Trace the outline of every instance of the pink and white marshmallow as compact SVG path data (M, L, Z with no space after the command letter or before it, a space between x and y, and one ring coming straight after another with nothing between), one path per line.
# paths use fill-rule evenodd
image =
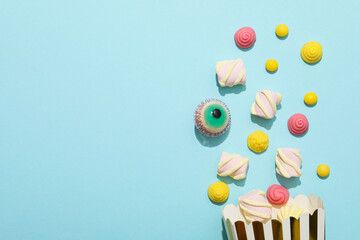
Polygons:
M262 90L256 94L256 99L251 108L251 114L267 119L272 119L275 115L277 111L277 105L281 104L282 97L280 93L276 93L268 90Z
M217 62L216 65L216 72L218 77L218 81L220 85L220 86L225 87L225 86L230 87L232 87L239 84L244 85L246 84L246 69L244 66L243 60L242 59L238 59L236 60L232 60Z
M266 200L265 196L265 192L264 192L260 190L252 190L252 191L246 194L239 198L239 206L241 210L242 213L247 221L251 222L255 221L264 222L270 219L271 217L272 209L272 205Z
M300 177L302 173L301 170L302 158L300 154L300 150L298 149L286 148L280 148L278 149L277 150L277 154L275 159L276 163L276 172L280 175L286 178L296 177Z
M221 156L220 161L218 165L218 169L217 174L222 177L229 176L236 180L244 179L246 176L247 171L249 164L249 159L237 154L230 154L226 152L223 152Z

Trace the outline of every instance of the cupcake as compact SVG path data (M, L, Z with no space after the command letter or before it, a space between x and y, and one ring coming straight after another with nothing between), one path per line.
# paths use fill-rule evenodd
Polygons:
M207 99L198 105L195 111L195 124L197 129L204 135L210 137L216 137L221 135L225 133L230 127L231 121L231 117L230 112L227 106L222 101L215 99Z

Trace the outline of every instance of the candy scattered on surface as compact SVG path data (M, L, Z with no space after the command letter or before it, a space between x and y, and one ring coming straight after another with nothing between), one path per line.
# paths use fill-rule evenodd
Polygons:
M268 90L262 90L256 94L255 101L252 105L251 108L251 114L267 119L272 119L275 115L277 111L277 105L281 104L282 97L280 93L276 93Z
M269 139L267 134L259 130L252 133L248 136L247 142L249 149L257 153L260 153L264 151L268 148L269 143Z
M267 59L265 66L267 70L267 71L272 72L276 71L278 68L278 64L276 60L274 59L269 59L268 61Z
M267 191L267 198L270 203L276 205L281 205L286 204L289 198L289 191L284 187L280 185L274 184L270 186Z
M295 135L302 135L307 132L307 131L309 127L309 123L305 115L298 113L296 114L295 114L288 119L288 128L291 133Z
M310 41L303 46L301 50L301 56L303 60L307 63L312 64L317 63L322 57L323 52L322 51L322 47L320 44L320 43L314 41Z
M284 36L288 35L289 30L288 26L284 24L281 24L277 26L275 31L277 36L280 37L286 37Z
M246 176L247 171L249 163L249 159L245 158L238 154L230 154L226 152L223 152L221 156L220 163L219 161L217 174L222 177L229 176L235 179L235 180L239 180L245 178Z
M229 189L227 185L223 182L219 181L220 182L216 182L210 185L208 189L208 195L211 201L212 200L214 202L221 203L226 201L229 195Z
M244 27L242 28L241 28L236 32L234 37L236 45L240 48L247 48L251 47L254 43L256 39L256 35L254 30L250 27Z
M218 77L218 81L220 85L220 86L224 87L225 86L231 87L239 84L244 85L246 84L246 70L242 59L238 59L236 60L232 60L217 62L216 67L216 72Z
M317 167L317 172L318 176L323 177L327 177L330 173L330 169L326 164L322 164Z
M310 92L306 94L304 98L304 102L308 105L313 105L317 103L317 99L318 99L316 94L312 92Z
M221 135L225 133L230 127L231 121L231 117L230 112L226 105L222 101L215 99L207 99L198 105L195 111L195 124L197 129L204 135L210 137L216 137Z
M302 173L300 169L301 168L302 160L299 149L285 148L281 148L277 149L277 154L275 159L276 165L276 172L280 175L286 178L296 177L300 177Z
M266 200L265 196L265 192L264 192L260 190L253 190L248 193L240 197L239 198L239 206L242 211L247 221L251 222L256 221L263 222L271 218L272 208L271 204Z

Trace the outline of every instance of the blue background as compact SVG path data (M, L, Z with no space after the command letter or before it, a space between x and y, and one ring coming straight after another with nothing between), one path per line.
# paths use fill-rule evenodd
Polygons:
M356 1L250 1L178 0L174 1L58 0L0 0L0 239L12 240L143 239L222 239L221 206L211 203L207 196L207 187L220 179L215 175L222 150L251 158L247 179L237 182L227 178L221 179L229 184L230 196L226 203L236 204L238 197L253 189L266 190L270 184L280 183L289 188L291 195L315 193L326 201L327 239L358 239L360 231L356 230L359 213L358 175L359 167L359 79L360 3ZM211 140L204 138L194 130L193 113L197 104L207 98L219 98L227 104L232 114L232 126L228 136ZM301 148L303 159L303 174L300 180L283 180L275 175L274 158L278 147ZM246 87L218 88L215 77L215 65L217 61L244 58L248 80ZM260 89L268 89L283 94L283 101L274 121L261 120L250 116L250 107ZM300 49L308 40L322 43L324 54L320 63L313 66L305 64L300 57ZM233 39L235 31L244 26L254 27L258 39L250 52L237 49ZM304 137L296 138L287 131L287 119L296 112L304 113L310 121L310 129ZM269 135L270 145L265 153L257 155L249 150L246 143L247 135L256 130L263 130ZM280 22L289 25L290 33L287 39L279 40L273 32ZM331 167L331 175L325 180L316 176L316 167L323 162ZM304 105L303 96L310 91L317 93L319 100L316 106L311 108ZM266 60L272 58L278 60L279 68L275 74L268 74L264 67Z

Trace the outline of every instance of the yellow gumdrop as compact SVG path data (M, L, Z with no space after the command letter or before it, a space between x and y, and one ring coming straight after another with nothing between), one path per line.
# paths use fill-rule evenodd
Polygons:
M280 37L286 37L284 36L288 35L289 30L288 26L284 24L281 24L277 26L275 31L277 36Z
M310 41L303 46L301 50L301 56L302 58L305 62L310 64L317 63L322 57L323 52L322 51L322 47L320 44L320 43L314 41Z
M255 131L248 136L247 142L249 149L250 149L255 152L258 153L265 151L268 147L269 141L268 135L265 133L261 131Z
M318 99L316 94L312 92L310 92L306 94L304 98L304 102L308 105L312 105L316 104L317 100Z
M329 175L330 171L329 167L326 164L322 164L317 167L317 172L318 176L323 177L327 177Z
M266 61L266 66L265 64L267 71L272 72L276 71L278 69L278 65L277 61L273 59L270 59Z
M210 185L208 189L208 195L211 201L212 200L214 202L221 203L227 200L227 199L229 195L229 189L227 185L223 182L219 181L220 182L216 182Z

